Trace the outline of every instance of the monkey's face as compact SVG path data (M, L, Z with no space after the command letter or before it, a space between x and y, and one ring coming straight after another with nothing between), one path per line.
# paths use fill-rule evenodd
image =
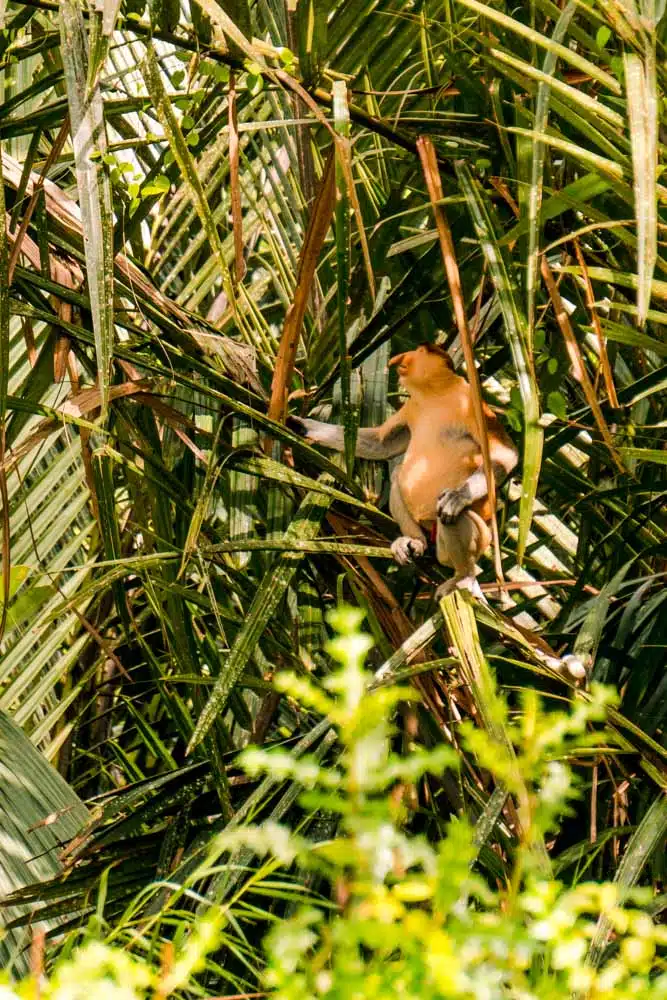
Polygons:
M450 356L440 346L424 344L413 350L393 357L389 362L389 366L396 365L398 372L400 385L408 390L412 389L423 390L428 389L440 383L452 375L453 367Z

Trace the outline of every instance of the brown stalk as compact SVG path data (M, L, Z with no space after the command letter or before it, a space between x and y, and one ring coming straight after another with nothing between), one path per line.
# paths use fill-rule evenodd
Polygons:
M349 199L352 206L359 235L371 298L375 302L376 293L375 282L362 213L355 186L352 169L351 142L346 136L336 135L336 146Z
M9 283L10 286L20 251L24 254L35 269L40 272L42 263L39 247L27 233L27 228L38 197L44 189L44 182L49 160L47 159L42 174L33 182L31 196L17 233L13 234L8 230L8 236L12 246L9 264ZM71 338L64 329L58 335L53 353L54 381L62 382L69 367L75 392L78 385L78 375L71 349ZM49 276L51 280L71 290L76 290L82 284L83 276L76 264L64 262L50 252L48 262ZM71 324L73 316L72 304L53 294L50 298L58 318L65 324ZM33 367L36 361L35 343L31 328L24 326L24 335L29 362ZM58 147L58 140L52 148L51 153ZM61 131L58 139L67 134Z
M496 493L491 461L486 419L479 378L474 359L474 348L468 325L458 265L450 229L442 202L444 195L434 147L430 139L421 136L417 141L417 147L436 223L445 270L451 294L455 318L463 350L468 378L472 391L473 410L478 427L484 470L487 480L489 501L491 510L491 523L494 552L494 566L497 580L501 586L504 581L501 564L499 535L496 517Z
M475 307L475 312L472 325L471 335L473 343L477 341L479 333L481 310L487 274L487 263L485 257L480 284L479 291Z
M34 1000L40 1000L41 994L42 978L44 971L45 930L42 928L35 928L32 935L29 959L33 993L32 993Z
M230 74L228 101L229 140L229 162L232 220L235 257L235 281L240 284L246 272L246 265L243 254L243 226L239 172L239 138L237 114L236 89L235 74L232 70Z
M35 366L37 359L37 355L36 344L31 317L23 317L22 324L22 330L26 347L27 357L31 368Z
M541 579L533 581L518 581L508 582L504 585L504 589L509 591L514 590L522 590L532 586L546 587L551 586L574 586L578 584L578 579L574 577L569 578L545 579ZM499 589L497 584L489 583L481 583L481 589L485 592L493 592ZM589 584L585 584L582 589L587 593L597 596L600 594L600 590Z
M491 184L494 188L503 198L511 209L514 215L518 218L520 214L519 208L506 183L500 177L492 176L489 179ZM510 249L514 244L515 243L510 244Z
M563 334L575 377L581 384L587 401L592 411L602 437L609 449L613 459L620 471L626 471L614 447L612 438L598 402L597 397L584 365L580 350L546 257L542 256L541 272L547 286L557 320ZM594 299L583 256L579 262L587 284L587 302L591 311L600 346L600 358L604 368L603 355L609 368L602 332L598 332L599 322L593 305ZM495 183L493 178L491 183L505 199L518 217L518 207L502 180ZM609 383L605 380L610 404L619 406L611 374L609 369ZM575 248L581 253L575 239ZM590 288L590 301L588 298Z
M300 334L319 256L332 218L335 199L335 182L333 149L329 154L312 209L299 261L294 299L287 312L277 356L274 376L272 382L268 415L272 420L280 421L284 419L290 382L293 373Z
M22 243L39 196L43 188L47 173L62 151L66 139L69 132L69 118L67 115L50 150L38 179L33 183L32 192L18 230L14 242L8 265L8 283L11 287L14 272Z
M169 991L166 985L166 981L173 968L175 956L175 951L173 941L165 941L162 947L160 959L160 980L155 991L156 995L156 1000L166 1000Z
M63 381L68 371L68 362L71 346L71 341L68 335L60 333L58 336L54 349L53 357L54 377L54 381L59 383Z
M380 574L376 572L366 557L335 556L344 570L355 577L356 586L360 587L382 630L394 649L398 648L413 634L414 626ZM419 692L425 706L440 729L452 745L456 745L456 738L451 726L451 711L452 687L440 672L430 672L412 677L410 682ZM369 532L356 521L341 514L328 512L327 519L336 536L354 536L365 535ZM423 648L413 650L409 658L410 664L425 663L431 654L427 643ZM467 713L472 715L474 707L464 691L458 693ZM401 791L406 803L415 793L414 786L403 786ZM443 785L452 804L460 806L453 795L451 786ZM406 736L416 719L410 715L407 721Z
M78 418L84 418L93 411L101 408L101 393L98 387L91 387L82 390L76 395L66 400L58 409L60 413ZM152 386L152 381L148 379L137 381L129 381L111 386L109 390L109 401L148 392Z
M350 140L338 134L332 127L327 118L320 110L317 103L317 90L313 98L300 82L285 71L277 68L269 68L266 73L286 86L309 108L316 118L331 134L339 155L349 199L355 215L370 291L373 301L375 301L375 283L362 215L351 170ZM352 112L352 106L348 103L351 120L358 120L358 108L356 119ZM328 101L332 103L332 96L328 94Z
M61 332L58 336L53 354L54 378L55 382L62 382L70 366L71 338L66 332ZM49 267L52 280L70 289L75 290L76 286L71 270L55 257L51 257ZM51 296L58 317L63 323L72 324L73 316L73 308L71 302Z
M371 298L375 303L376 293L375 281L361 209L357 194L352 172L351 153L350 141L338 136L338 150L341 155L342 170L349 199L353 209L361 246Z
M74 352L70 349L67 360L67 366L70 378L71 385L73 394L77 394L80 390L80 382L76 359Z
M91 433L90 429L82 426L79 433L81 444L81 452L83 464L85 481L89 491L93 516L98 525L101 523L99 505L97 494L95 478L93 467L92 448L90 443Z
M577 237L573 241L576 256L584 279L586 304L590 312L592 324L598 340L599 357L609 403L613 408L618 408L619 404L617 396L610 363L606 346L606 339L603 333L595 305L595 298L585 260Z
M580 349L553 275L546 258L542 256L541 272L550 296L557 322L562 332L572 367L574 377L581 385L587 402L591 409L597 426L603 440L607 446L614 463L620 472L625 472L626 470L614 446L613 440L582 358Z

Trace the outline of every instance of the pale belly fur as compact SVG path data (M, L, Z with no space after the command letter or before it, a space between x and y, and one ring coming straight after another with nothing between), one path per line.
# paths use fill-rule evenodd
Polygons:
M459 487L475 470L480 464L475 455L470 453L470 449L462 443L459 447L450 445L447 449L434 448L414 454L414 449L409 446L399 472L399 485L404 502L413 518L419 523L428 523L435 520L437 500L443 490Z

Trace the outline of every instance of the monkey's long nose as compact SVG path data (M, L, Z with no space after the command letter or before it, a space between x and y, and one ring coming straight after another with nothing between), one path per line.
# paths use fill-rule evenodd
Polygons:
M401 378L408 374L409 368L410 352L405 352L395 356L388 362L389 366L397 366L398 373Z

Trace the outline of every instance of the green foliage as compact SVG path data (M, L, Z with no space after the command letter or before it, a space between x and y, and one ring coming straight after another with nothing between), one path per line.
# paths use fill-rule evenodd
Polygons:
M580 991L590 997L660 996L667 994L667 974L660 973L667 935L642 909L622 906L616 885L582 883L572 890L529 871L522 878L518 865L503 888L494 891L473 869L477 853L474 829L464 820L452 820L437 847L404 831L397 788L427 771L436 774L454 763L438 750L404 758L391 754L387 710L406 694L396 687L366 695L362 659L371 642L358 632L361 616L353 609L341 608L330 618L340 634L328 647L340 666L327 685L339 698L331 714L343 748L337 773L321 767L309 774L308 806L325 808L340 817L336 839L322 844L294 844L300 862L325 870L339 902L338 912L328 919L321 910L303 907L292 917L276 925L267 939L267 986L285 1000L323 997L414 998L489 997L557 998ZM503 763L502 748L483 731L466 727L465 739L495 778L511 789L514 773L520 778L515 790L532 789L527 808L531 824L544 835L563 814L573 792L567 758L587 745L587 724L602 717L608 694L598 689L588 705L579 704L574 711L544 712L533 694L507 732L514 741L517 755ZM585 963L588 944L602 914L616 931L615 947L597 969ZM246 768L271 770L274 754L245 753ZM293 695L305 691L301 681Z
M333 810L315 810L298 798L299 782L317 785L325 761L334 803L347 779L336 763L325 614L342 598L364 611L377 646L368 654L378 685L398 676L424 693L390 746L408 745L417 770L423 753L457 754L459 770L416 776L405 827L436 849L453 815L472 824L481 840L476 869L488 885L508 885L537 858L572 890L585 879L661 889L667 873L659 845L667 824L664 516L667 257L665 251L665 3L508 4L505 0L330 0L79 4L6 0L0 16L0 139L7 240L0 239L0 280L2 560L11 592L0 650L0 707L66 781L63 802L84 802L88 811L51 842L43 868L18 872L11 859L32 856L36 831L58 832L48 801L21 793L32 759L2 751L14 832L0 847L11 940L26 941L37 921L61 928L45 948L48 966L94 921L96 934L159 971L163 949L181 944L214 899L234 908L206 965L206 991L235 994L256 990L259 941L304 889L293 871L279 878L246 842L232 869L203 864L222 829L244 840L250 822L269 821L313 841L331 834ZM506 416L523 458L514 480L500 491L500 557L509 588L499 616L491 559L483 557L480 578L492 608L453 606L445 619L432 600L443 571L428 557L412 570L393 565L388 545L396 529L384 509L390 470L382 463L340 463L266 417L274 376L292 413L332 415L353 439L358 424L384 421L399 401L389 356L428 339L462 355L415 142L424 135L435 145L483 393ZM526 757L535 690L547 706L573 700L568 727L594 696L546 668L520 628L540 633L556 653L576 652L596 681L620 692L604 731L570 732L570 764L580 791L564 820L545 794L563 783L559 762L533 775ZM312 210L335 141L336 207L309 283L300 264ZM266 776L238 774L237 754L248 745L279 752ZM295 301L305 309L292 369L281 367L283 332ZM285 674L312 682L300 702L272 682ZM493 727L499 749L490 756L485 735L460 739L466 723ZM504 716L487 700L489 676L508 700ZM593 950L604 955L610 930L600 923ZM13 950L9 960L18 974L29 958ZM545 284L544 261L559 298ZM489 781L488 764L507 784Z
M327 649L339 665L327 680L325 693L305 679L283 674L280 688L308 707L326 710L342 749L334 766L284 752L248 749L241 758L248 774L280 772L308 790L303 793L305 808L326 810L335 820L335 837L317 842L272 823L220 835L211 849L210 862L243 843L285 865L297 860L302 871L311 870L333 887L334 906L299 905L286 919L277 921L267 937L264 983L276 1000L356 997L383 1000L398 996L426 1000L460 997L553 1000L568 995L614 999L667 996L667 929L655 923L642 906L651 895L640 891L623 900L616 884L583 882L573 889L533 872L510 871L508 884L493 888L474 868L478 851L474 828L463 819L452 820L437 845L407 831L400 791L428 772L438 775L459 765L456 754L447 748L400 755L391 749L397 729L388 721L399 703L414 697L411 690L392 685L369 691L370 676L362 667L373 641L360 631L361 612L343 605L329 616L337 634ZM493 776L511 789L514 770L520 779L516 788L531 787L530 822L545 834L566 811L573 792L567 759L591 743L585 736L588 723L601 719L608 694L599 688L588 703L548 714L532 696L508 731L517 747L511 767L499 761L499 747L487 733L467 727L465 738ZM110 1000L179 996L216 946L228 915L224 907L213 907L157 971L116 948L91 939L55 968L41 995L48 1000L81 1000L92 995ZM587 949L602 919L615 937L599 965L587 962ZM31 984L16 987L18 997L31 997Z

